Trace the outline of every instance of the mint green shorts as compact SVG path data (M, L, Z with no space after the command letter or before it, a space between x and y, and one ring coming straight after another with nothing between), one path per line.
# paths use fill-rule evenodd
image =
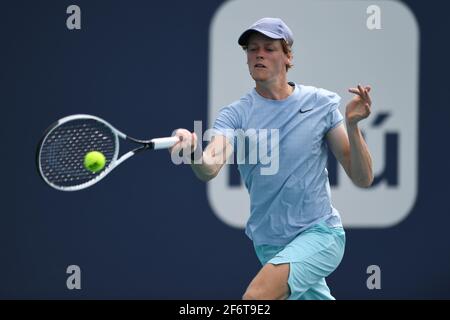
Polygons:
M345 245L345 233L343 227L330 227L324 222L312 226L302 232L293 240L285 246L279 246L265 245L255 246L256 253L262 265L269 263L276 265L286 263L290 263L290 270L288 279L288 283L290 291L289 300L334 300L326 283L325 278L333 272L341 262L344 253Z

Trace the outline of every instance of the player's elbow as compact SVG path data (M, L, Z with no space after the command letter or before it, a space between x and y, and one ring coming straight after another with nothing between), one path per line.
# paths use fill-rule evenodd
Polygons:
M373 183L364 182L360 182L358 183L354 183L357 187L362 188L369 188L372 184Z
M366 177L358 179L352 179L353 183L358 187L363 188L368 188L372 186L374 178L373 175L371 175Z

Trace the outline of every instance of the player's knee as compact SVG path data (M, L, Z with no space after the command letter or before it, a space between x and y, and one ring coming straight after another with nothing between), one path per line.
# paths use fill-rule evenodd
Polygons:
M289 289L277 292L278 291L271 290L267 288L255 286L252 286L247 289L242 298L244 300L283 300L288 298L289 294Z
M253 287L247 289L242 298L244 300L263 300L268 299L265 291L259 288Z

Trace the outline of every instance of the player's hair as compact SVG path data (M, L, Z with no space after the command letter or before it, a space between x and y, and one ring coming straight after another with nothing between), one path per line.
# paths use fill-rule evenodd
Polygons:
M282 47L284 53L292 58L293 56L292 49L287 42L283 39L284 40L280 40ZM287 65L286 63L286 71L287 71L294 66L292 63L288 63Z
M282 46L282 49L285 54L291 57L293 56L291 46L283 39L281 39L279 40ZM288 63L290 64L286 64L286 71L287 71L294 66L292 63ZM248 47L248 45L243 45L242 47L244 51L247 51Z

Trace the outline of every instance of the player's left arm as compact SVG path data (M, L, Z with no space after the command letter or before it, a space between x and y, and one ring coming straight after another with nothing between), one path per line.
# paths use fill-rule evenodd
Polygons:
M372 159L367 145L358 126L358 122L368 117L371 112L371 99L369 93L371 89L369 86L363 87L359 85L358 87L349 89L349 92L356 94L352 100L347 104L345 118L346 124L346 128L341 124L329 131L326 136L329 146L336 158L341 164L348 175L355 185L366 188L372 184L373 178Z

